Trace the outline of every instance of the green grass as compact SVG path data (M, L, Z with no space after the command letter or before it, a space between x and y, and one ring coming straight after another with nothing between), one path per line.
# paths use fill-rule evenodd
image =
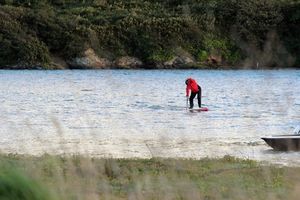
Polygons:
M299 193L300 179L300 168L294 168L270 166L266 166L251 160L242 160L227 156L221 159L205 159L199 160L177 159L163 159L159 158L147 159L100 159L77 156L66 156L68 157L46 155L38 157L11 155L6 156L2 155L0 158L1 163L0 172L0 185L9 185L11 194L15 194L15 190L25 197L20 199L145 199L295 199ZM0 187L0 199L13 199L7 191ZM27 197L26 194L34 195Z

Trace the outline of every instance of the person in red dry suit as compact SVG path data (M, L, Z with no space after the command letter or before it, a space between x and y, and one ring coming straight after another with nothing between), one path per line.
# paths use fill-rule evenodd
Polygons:
M190 78L188 78L188 80L187 78L185 82L186 84L186 95L187 99L189 97L189 105L190 105L189 109L192 109L194 105L193 101L196 95L197 95L198 103L199 108L201 108L201 88L194 79ZM189 96L189 92L191 89L191 93L190 98Z

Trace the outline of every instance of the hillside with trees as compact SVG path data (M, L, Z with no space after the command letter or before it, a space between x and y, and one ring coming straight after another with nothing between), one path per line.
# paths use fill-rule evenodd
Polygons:
M202 68L287 68L300 66L300 2L295 0L250 0L246 1L230 0L0 0L0 68L19 69L105 68Z

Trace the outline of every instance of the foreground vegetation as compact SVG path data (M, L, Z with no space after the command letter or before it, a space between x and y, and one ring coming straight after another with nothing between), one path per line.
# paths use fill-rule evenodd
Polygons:
M300 40L298 36L300 31L300 3L296 0L250 0L246 1L230 0L0 0L0 66L6 68L21 66L27 68L58 68L62 66L54 65L56 60L68 61L82 56L87 49L93 49L99 57L113 60L121 56L129 56L139 58L146 66L156 68L177 56L190 56L195 60L193 67L224 65L258 67L285 67L300 66Z
M41 157L35 157L11 155L7 156L3 155L0 158L0 199L32 199L66 199L161 199L297 199L300 192L299 188L300 184L300 168L265 166L250 160L241 160L230 157L219 159L186 160L176 159L102 159L86 158L78 156L66 157L45 155Z

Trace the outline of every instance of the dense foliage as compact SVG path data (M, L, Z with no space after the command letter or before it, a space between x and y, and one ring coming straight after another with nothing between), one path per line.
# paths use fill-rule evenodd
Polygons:
M81 0L0 0L0 66L20 65L27 66L38 66L49 67L52 56L57 56L66 60L82 55L83 51L89 48L94 49L99 56L111 59L125 55L137 57L146 63L166 61L183 52L190 54L199 62L204 62L211 56L217 56L222 58L222 64L233 65L256 66L259 62L261 66L276 67L300 66L300 40L298 36L300 32L300 2L291 0L251 0L245 1L229 0Z

